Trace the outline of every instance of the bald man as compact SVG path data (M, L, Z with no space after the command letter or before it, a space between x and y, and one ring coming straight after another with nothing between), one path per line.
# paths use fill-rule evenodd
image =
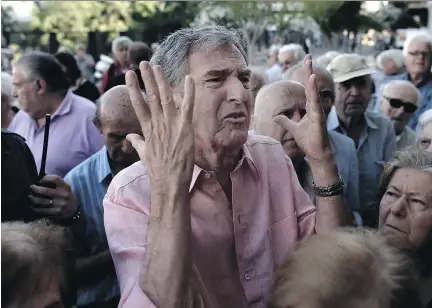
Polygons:
M393 80L383 86L382 94L380 100L380 113L388 118L392 122L396 135L396 140L397 150L401 150L416 143L416 134L408 125L411 118L417 109L420 102L421 96L419 91L411 82L403 80Z
M256 98L254 117L254 126L256 134L263 135L273 138L281 143L286 153L292 161L301 184L313 202L315 201L313 190L312 177L311 171L304 153L298 146L290 132L285 130L272 119L276 116L281 114L298 123L306 113L306 99L304 87L301 83L294 81L281 80L266 86L261 89ZM330 141L335 157L338 169L344 182L345 189L344 193L347 204L356 217L356 223L361 224L360 216L356 213L359 209L358 182L358 166L356 153L353 141L349 138L334 132L329 132Z
M77 204L81 210L81 214L75 223L74 233L77 244L77 258L78 296L77 301L78 307L118 307L120 293L112 260L108 246L104 227L102 202L112 178L123 169L140 160L137 153L125 137L129 134L141 134L142 130L131 103L129 93L126 86L122 85L108 90L100 99L97 105L97 110L94 121L104 139L104 146L101 150L73 169L66 175L65 180L71 187L75 195Z

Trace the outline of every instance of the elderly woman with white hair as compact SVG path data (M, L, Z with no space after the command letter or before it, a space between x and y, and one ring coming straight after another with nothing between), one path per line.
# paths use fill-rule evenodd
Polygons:
M13 92L12 77L8 73L2 72L1 75L1 129L7 129L15 114L12 108L13 96Z
M282 72L284 73L290 68L303 60L306 55L306 53L301 45L297 44L287 44L289 45L285 45L279 49L278 58L280 64L282 68Z
M428 152L432 152L432 110L429 110L422 114L419 120L419 126L420 130L419 141L420 145Z
M117 76L127 72L130 68L130 65L128 57L128 52L129 48L133 41L130 38L123 36L116 38L112 43L112 52L114 56L115 61L104 74L102 78L100 93L105 93L105 88L109 79L115 76Z
M410 128L415 130L417 126L420 115L426 111L432 108L432 76L431 72L432 58L432 36L427 33L419 33L421 34L414 35L410 37L405 41L403 50L404 62L406 68L406 72L389 78L385 81L396 80L406 80L411 82L417 87L421 94L421 100L418 108L412 117L409 123ZM375 111L379 111L377 109L379 104L375 104ZM377 95L377 97L381 97L381 95ZM382 92L382 86L380 90Z

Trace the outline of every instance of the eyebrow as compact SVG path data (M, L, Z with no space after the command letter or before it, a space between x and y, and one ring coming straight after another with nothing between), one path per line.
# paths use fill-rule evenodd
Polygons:
M205 76L206 77L216 77L227 76L233 72L233 69L214 69L216 70L211 70L206 73ZM238 75L242 77L248 77L251 75L251 71L249 69L246 69L239 71Z
M406 195L413 196L423 196L425 195L417 192L409 192L405 194L408 194ZM392 185L390 185L389 188L391 188L395 190L399 193L401 193L401 191L399 189ZM426 197L428 197L427 195Z

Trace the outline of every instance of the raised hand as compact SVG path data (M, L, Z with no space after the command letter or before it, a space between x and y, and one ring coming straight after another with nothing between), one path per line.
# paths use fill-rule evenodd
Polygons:
M294 122L286 117L281 115L275 116L274 121L276 122L292 134L296 142L309 159L318 162L328 160L332 155L331 147L328 136L326 125L326 118L322 108L322 106L316 82L316 75L312 74L312 59L310 55L307 55L304 60L304 64L307 72L308 80L306 85L305 92L307 98L306 107L306 115L298 122Z
M194 163L194 134L192 122L195 87L193 79L187 75L185 79L183 104L179 108L175 105L171 89L160 66L151 67L148 62L140 62L140 70L145 86L148 105L145 101L138 82L137 77L133 71L129 71L126 75L126 83L134 109L139 120L144 138L136 134L128 135L127 138L131 143L148 169L152 185L165 180L173 176L181 180L190 182Z

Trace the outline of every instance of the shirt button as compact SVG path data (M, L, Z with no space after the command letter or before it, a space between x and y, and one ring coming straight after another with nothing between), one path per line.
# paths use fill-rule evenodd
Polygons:
M245 274L245 276L244 276L246 280L250 280L251 276L249 274Z
M212 176L208 173L205 173L205 177L206 179L210 179L211 177Z

